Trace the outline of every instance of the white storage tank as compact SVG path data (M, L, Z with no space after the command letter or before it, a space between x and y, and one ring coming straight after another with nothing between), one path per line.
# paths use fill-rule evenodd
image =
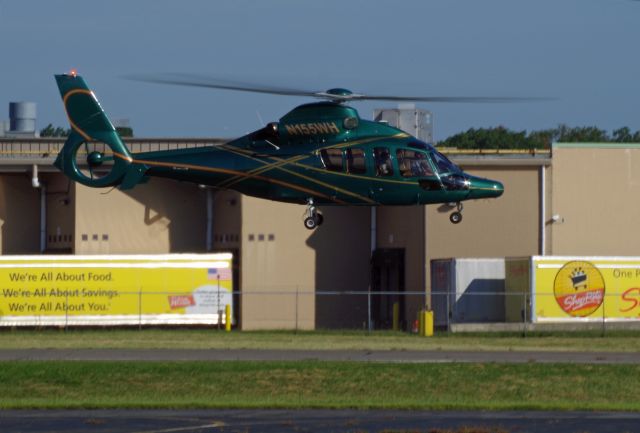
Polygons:
M504 322L505 318L505 301L504 297L505 263L504 258L449 258L431 260L431 297L434 314L435 325L439 327L446 327L454 323L481 323Z

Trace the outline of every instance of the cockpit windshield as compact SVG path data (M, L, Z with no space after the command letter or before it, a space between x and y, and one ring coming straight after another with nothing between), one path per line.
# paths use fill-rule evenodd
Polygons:
M436 165L440 175L452 173L460 173L461 169L452 162L445 156L439 152L437 150L433 149L431 154L433 161Z
M419 140L412 140L408 145L409 147L419 149L426 150L430 156L436 167L439 174L444 175L452 173L461 173L462 171L459 167L452 162L445 156L441 153L437 151L433 145L424 142Z

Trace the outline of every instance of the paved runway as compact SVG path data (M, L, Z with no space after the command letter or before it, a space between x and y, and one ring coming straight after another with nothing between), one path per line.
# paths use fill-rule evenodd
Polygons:
M470 362L530 363L582 363L605 364L640 364L640 352L585 352L509 351L409 351L307 350L226 350L204 349L193 350L177 349L0 349L0 361L49 360L94 360L117 361L290 361L307 360L340 361L394 362L419 363Z
M297 411L275 410L110 410L56 411L0 411L0 431L15 433L63 432L68 433L86 432L99 433L210 433L218 432L237 433L341 433L345 432L374 433L392 430L429 433L444 429L462 429L466 427L484 428L483 433L619 433L640 431L640 413L582 412L483 412L471 411L459 412L409 411L301 410ZM470 433L474 430L462 430Z

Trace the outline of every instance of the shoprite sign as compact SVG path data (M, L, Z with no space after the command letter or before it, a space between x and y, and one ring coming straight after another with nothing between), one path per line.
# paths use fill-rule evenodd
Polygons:
M226 305L232 304L232 254L211 254L199 255L189 254L185 255L113 256L21 256L0 258L0 326L80 325L177 324L214 324L224 320L223 313Z
M530 262L532 273L532 304L533 320L619 320L640 319L640 258L574 257L532 257Z

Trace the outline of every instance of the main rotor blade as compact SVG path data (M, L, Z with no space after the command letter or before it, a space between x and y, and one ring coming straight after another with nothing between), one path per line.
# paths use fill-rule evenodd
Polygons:
M457 96L396 96L370 95L354 93L330 93L323 91L304 90L285 87L256 84L191 74L173 73L169 74L147 75L128 75L124 77L131 80L154 83L239 91L256 93L320 98L338 102L371 100L375 101L420 102L455 103L501 103L518 102L549 101L555 99L544 97L502 97L480 96L475 97Z
M298 96L315 97L318 92L275 86L270 86L247 83L229 80L218 79L199 75L183 74L176 74L144 75L129 75L124 77L131 80L154 83L176 85L231 90L258 93L294 96Z
M349 99L358 100L362 100L410 102L432 102L455 103L498 103L521 102L544 101L549 101L554 100L554 98L542 97L499 97L479 96L473 97L425 96L388 96L366 95L355 95Z

